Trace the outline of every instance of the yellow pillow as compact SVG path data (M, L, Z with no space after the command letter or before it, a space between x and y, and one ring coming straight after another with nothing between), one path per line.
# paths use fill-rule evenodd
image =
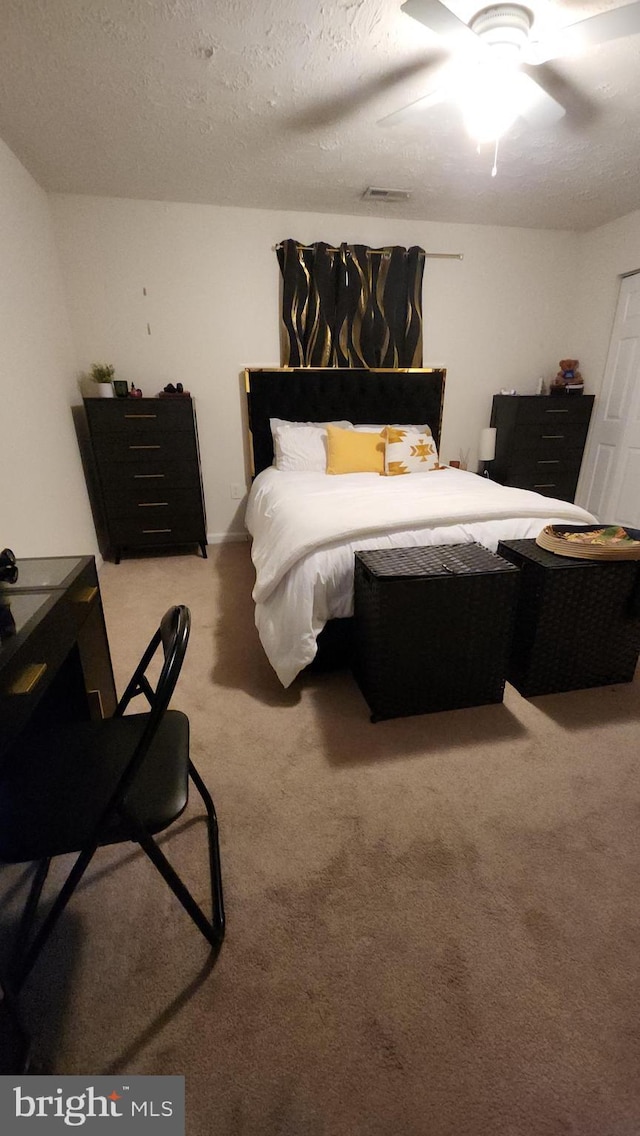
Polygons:
M342 474L368 472L384 474L385 442L385 432L379 433L358 432L327 425L327 474Z

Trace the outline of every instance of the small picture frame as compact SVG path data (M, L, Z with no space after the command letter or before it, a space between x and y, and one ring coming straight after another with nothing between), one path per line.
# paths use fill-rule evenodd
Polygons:
M126 380L112 380L115 396L121 398L126 398L128 395L128 384Z

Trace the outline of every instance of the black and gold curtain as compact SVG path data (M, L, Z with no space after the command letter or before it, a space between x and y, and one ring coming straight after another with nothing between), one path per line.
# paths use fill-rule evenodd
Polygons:
M337 249L321 241L311 246L304 246L289 238L276 248L283 279L282 296L282 365L324 367L422 367L422 286L425 252L422 248L394 246L382 249L343 244Z

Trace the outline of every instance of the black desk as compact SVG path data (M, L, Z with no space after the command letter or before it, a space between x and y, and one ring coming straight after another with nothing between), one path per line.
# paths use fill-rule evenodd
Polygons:
M94 557L75 556L18 560L18 578L15 584L0 583L0 766L20 758L20 739L26 730L79 719L111 716L116 706L116 693ZM0 1073L12 1075L28 1071L29 1040L19 1020L17 1005L0 990Z
M0 583L0 759L5 759L18 744L23 729L90 717L111 716L117 700L94 556L75 556L18 560L18 578L15 584Z

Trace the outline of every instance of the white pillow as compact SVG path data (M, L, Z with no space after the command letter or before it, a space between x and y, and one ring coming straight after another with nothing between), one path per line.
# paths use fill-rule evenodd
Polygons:
M331 425L346 429L351 427L351 423L345 421L319 422L295 422L287 420L283 420L278 418L270 418L269 420L272 434L275 438L275 430L280 427L301 427L322 428L326 429L327 425Z
M415 433L427 433L431 434L431 429L429 425L418 425L392 424L392 429L400 429ZM350 424L351 428L358 432L374 432L378 433L386 429L389 424L382 425L364 425L360 424L356 425Z
M274 464L277 470L292 472L296 471L321 472L326 473L327 461L327 430L319 426L286 424L275 427L273 432L274 444Z

